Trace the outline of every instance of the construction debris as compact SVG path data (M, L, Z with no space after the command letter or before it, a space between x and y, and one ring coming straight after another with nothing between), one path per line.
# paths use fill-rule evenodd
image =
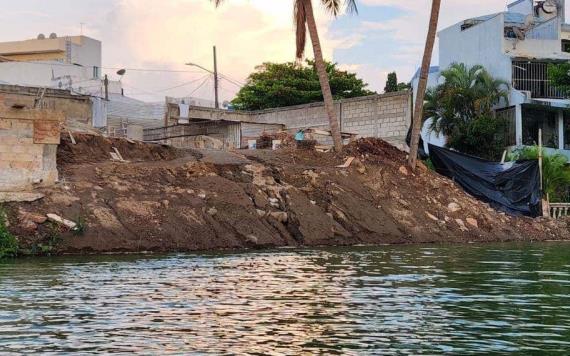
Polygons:
M348 157L345 162L341 165L335 166L338 168L346 168L350 167L350 166L355 159L355 157Z

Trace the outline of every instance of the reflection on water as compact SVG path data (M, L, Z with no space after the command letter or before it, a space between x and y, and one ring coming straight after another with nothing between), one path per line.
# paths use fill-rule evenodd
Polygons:
M520 245L387 247L316 250L282 250L258 253L202 255L76 257L20 260L0 263L0 352L140 352L161 354L186 352L243 353L411 354L490 352L564 352L570 350L570 244L551 244Z

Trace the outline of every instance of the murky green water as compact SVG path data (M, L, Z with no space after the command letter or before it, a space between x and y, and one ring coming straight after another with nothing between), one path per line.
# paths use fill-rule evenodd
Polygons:
M387 247L316 250L283 250L259 253L203 255L77 257L29 259L0 263L0 352L43 353L137 352L149 354L184 353L231 353L414 354L519 352L524 354L544 352L570 354L570 244L549 243L520 245Z

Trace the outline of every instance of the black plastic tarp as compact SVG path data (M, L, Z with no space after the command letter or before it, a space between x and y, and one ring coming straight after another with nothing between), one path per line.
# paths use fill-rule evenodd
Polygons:
M523 215L535 217L539 215L540 209L540 177L538 161L534 160L501 163L484 160L479 158L429 144L429 150L430 158L437 172L452 179L460 185L465 191L479 199L488 203L497 209L513 215Z

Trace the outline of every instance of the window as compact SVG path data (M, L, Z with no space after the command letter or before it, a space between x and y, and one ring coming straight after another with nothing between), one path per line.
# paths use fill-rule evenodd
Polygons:
M93 78L95 79L99 78L100 72L99 73L100 68L96 66L94 66L93 69Z
M539 129L542 129L542 143L544 147L554 148L556 149L559 147L558 142L558 123L556 111L539 108L535 108L523 107L522 116L522 135L523 145L527 145L529 146L538 144L538 135Z
M496 111L496 115L497 119L505 120L505 138L504 138L506 146L512 146L516 145L516 112L515 107L508 107L510 108L501 109Z
M562 51L570 53L570 40L562 40Z

